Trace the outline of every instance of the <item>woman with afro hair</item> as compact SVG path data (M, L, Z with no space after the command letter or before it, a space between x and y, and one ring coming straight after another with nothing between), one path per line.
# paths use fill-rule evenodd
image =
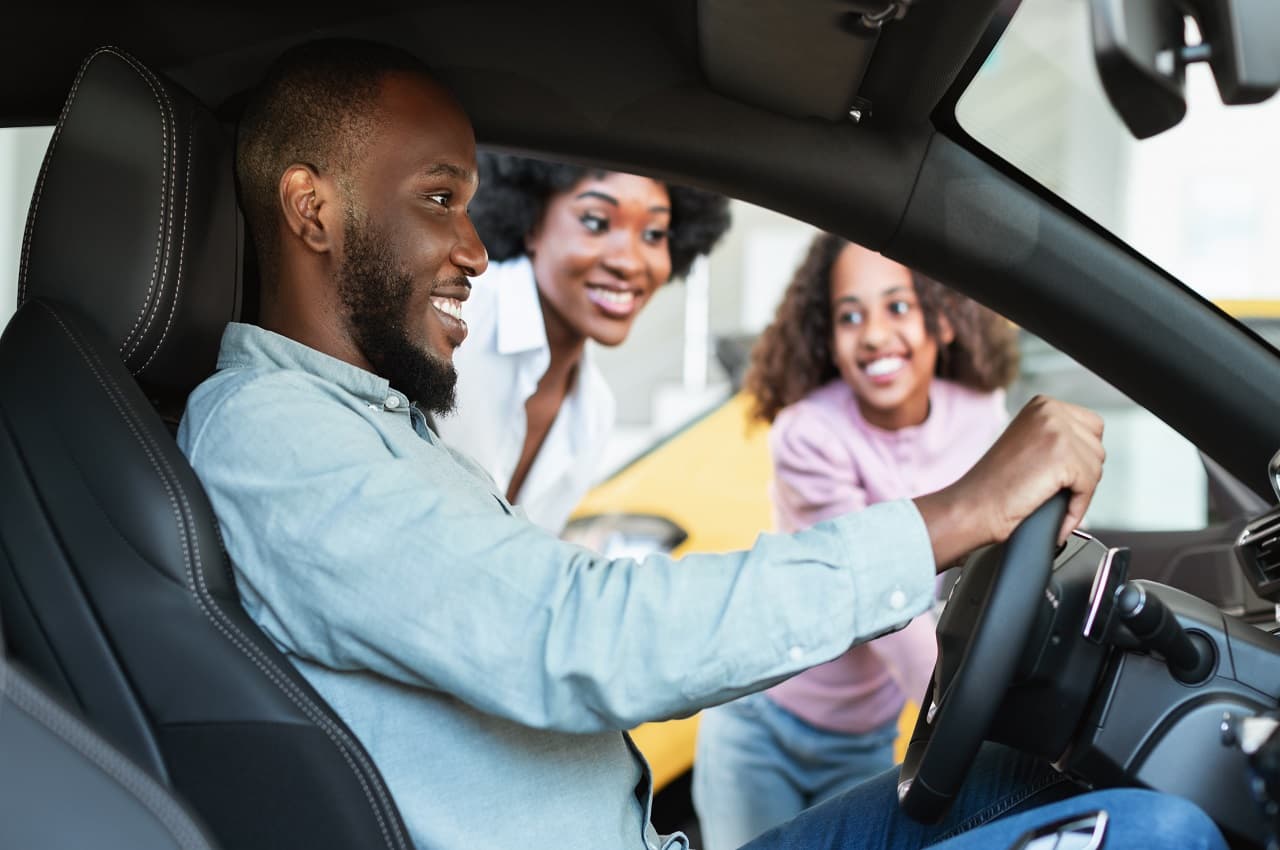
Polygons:
M771 494L778 531L793 532L874 503L918 497L949 486L977 461L1001 433L1006 421L1003 388L1016 376L1016 331L1002 317L917 272L835 235L819 234L792 279L774 318L755 346L745 386L754 399L753 417L772 424L769 439L774 475ZM907 700L920 704L936 659L934 624L928 612L894 633L853 647L836 659L802 672L772 688L702 713L692 790L707 850L736 848L767 829L891 767L898 716Z
M591 358L589 342L613 347L625 341L637 316L661 286L687 274L696 257L707 254L730 225L727 198L641 176L482 151L479 157L480 187L469 212L492 261L487 272L475 280L464 310L470 334L453 358L459 375L456 412L437 421L442 438L477 461L530 520L557 533L596 477L599 460L614 423L615 398Z

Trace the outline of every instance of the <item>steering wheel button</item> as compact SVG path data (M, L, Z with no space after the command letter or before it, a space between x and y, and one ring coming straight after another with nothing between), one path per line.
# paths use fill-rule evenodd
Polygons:
M900 589L896 589L889 595L888 603L893 610L900 610L906 605L906 594Z

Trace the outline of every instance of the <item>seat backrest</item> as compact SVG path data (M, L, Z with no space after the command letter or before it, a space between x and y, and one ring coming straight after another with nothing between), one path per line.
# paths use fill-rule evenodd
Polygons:
M234 196L229 138L210 113L185 92L118 49L103 48L84 62L52 138L29 213L19 280L19 307L0 340L0 601L10 653L58 696L84 714L105 737L190 803L222 845L235 850L331 847L410 849L410 842L380 775L355 737L242 610L208 499L156 409L175 415L193 386L213 371L220 332L238 312L241 229Z
M201 828L168 791L47 694L19 670L8 666L0 653L0 847L69 850L213 850Z

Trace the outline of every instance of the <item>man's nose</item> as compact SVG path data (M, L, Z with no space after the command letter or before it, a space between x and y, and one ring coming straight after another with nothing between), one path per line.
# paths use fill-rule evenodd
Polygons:
M451 261L456 266L468 277L475 277L481 275L487 269L488 259L487 252L471 220L467 217L463 221L458 236L451 254Z

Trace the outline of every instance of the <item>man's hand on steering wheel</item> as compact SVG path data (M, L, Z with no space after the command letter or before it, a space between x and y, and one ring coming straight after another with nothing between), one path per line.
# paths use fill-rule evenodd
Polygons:
M990 449L961 479L945 489L914 500L930 533L936 563L940 571L981 546L1006 540L1019 524L1057 492L1068 489L1071 495L1058 535L1059 544L1081 523L1101 476L1105 453L1102 446L1103 419L1088 409L1038 395L1025 405Z

